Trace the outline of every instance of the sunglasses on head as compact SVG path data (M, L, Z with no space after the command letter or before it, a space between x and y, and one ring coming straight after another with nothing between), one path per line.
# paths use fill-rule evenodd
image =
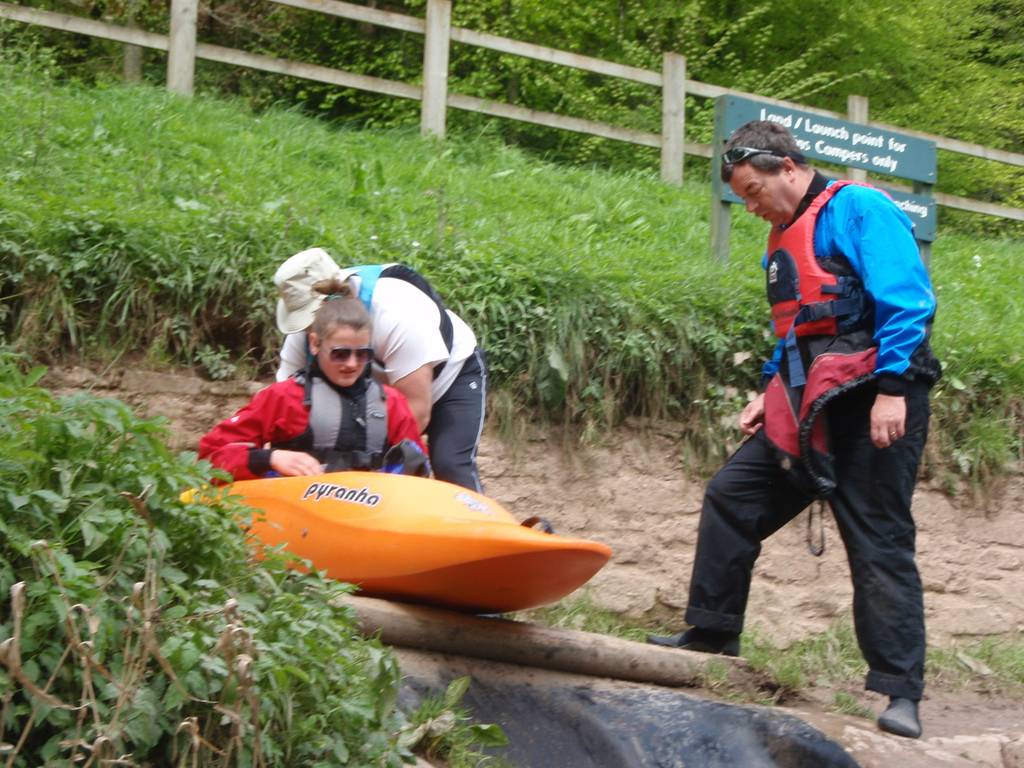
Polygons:
M759 155L768 155L783 158L788 157L799 163L805 162L804 156L799 153L748 147L734 147L724 151L721 157L723 165L733 165L744 161L752 157Z
M362 363L368 362L372 356L372 347L358 347L336 346L329 349L328 356L330 361L336 363L347 363L354 355L357 362Z

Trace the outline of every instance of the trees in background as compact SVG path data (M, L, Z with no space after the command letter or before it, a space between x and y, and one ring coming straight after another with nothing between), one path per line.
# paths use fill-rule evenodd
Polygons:
M572 4L547 0L477 0L454 3L453 24L650 69L660 69L663 51L676 51L687 56L689 78L844 112L848 94L869 96L871 118L1017 152L1024 147L1024 0L852 0L842 3L813 4L766 0L604 0ZM417 81L422 66L422 36L290 8L262 0L209 0L201 6L200 35L206 41L401 81ZM653 132L660 128L660 103L655 88L453 43L450 90ZM240 95L258 107L285 101L332 121L363 127L416 126L419 118L416 102L203 62L197 72L200 86ZM556 160L618 168L657 167L656 150L453 110L448 118L454 131L490 132ZM1021 205L1019 171L963 158L939 158L943 191ZM81 76L120 72L119 46L55 32L21 32L44 36L59 48L69 72ZM155 0L84 0L85 13L164 32L167 24L166 4ZM702 98L688 102L688 135L698 142L710 136L712 104ZM366 0L370 6L423 16L426 0ZM30 0L32 4L82 14L81 0ZM163 58L148 55L153 80L162 80Z

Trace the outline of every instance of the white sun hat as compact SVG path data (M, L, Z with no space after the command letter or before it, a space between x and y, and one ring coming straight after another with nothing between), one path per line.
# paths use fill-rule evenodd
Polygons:
M315 247L300 252L287 259L277 270L273 279L279 297L276 309L276 323L280 331L285 334L296 333L309 327L317 310L326 297L313 290L313 285L319 281L340 276L340 268L323 249Z

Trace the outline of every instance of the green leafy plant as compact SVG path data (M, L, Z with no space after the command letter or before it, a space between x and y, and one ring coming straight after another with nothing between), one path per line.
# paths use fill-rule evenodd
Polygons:
M473 722L470 713L460 704L471 684L471 677L465 676L452 680L443 695L426 698L410 717L410 723L399 735L399 744L422 754L430 761L443 760L444 764L453 768L475 768L482 765L499 767L506 764L504 760L490 757L475 748L507 746L508 741L500 726L493 724L481 724Z
M400 672L392 656L375 641L360 638L352 612L336 601L352 588L297 569L295 559L267 550L257 561L245 534L246 509L212 489L183 499L182 491L206 485L212 469L190 455L172 456L165 446L166 431L159 422L138 419L118 401L79 396L59 399L37 385L43 369L23 371L15 357L0 353L0 620L0 737L9 766L96 764L116 759L127 765L224 766L230 765L399 766L411 755L396 740L406 720L394 706Z
M197 352L197 357L199 362L209 378L215 381L230 379L235 377L237 367L230 359L231 355L230 351L222 347L214 348L203 346Z

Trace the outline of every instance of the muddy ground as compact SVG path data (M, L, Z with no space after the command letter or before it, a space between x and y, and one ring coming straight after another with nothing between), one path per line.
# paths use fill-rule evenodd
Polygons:
M669 423L621 428L598 448L567 450L563 437L538 430L510 446L489 432L481 445L480 465L487 492L520 518L538 514L549 519L560 533L596 539L612 545L614 558L591 582L588 595L593 602L626 615L679 623L695 544L703 481L687 472L679 451L681 427ZM1014 474L982 504L922 483L915 494L914 513L918 526L918 561L924 582L928 644L951 649L986 636L1021 638L1024 627L1024 476ZM808 700L794 704L809 720L852 751L864 766L988 765L1003 768L1024 768L1024 707L1018 692L994 690L980 673L968 688L957 690L931 686L921 709L927 738L915 743L876 734L869 720L827 713L834 691L811 691ZM816 559L808 551L803 515L766 542L757 566L748 610L748 624L780 646L823 631L850 615L851 595L848 569L835 526L825 519L826 552ZM181 374L134 370L100 373L84 368L53 368L44 383L60 392L87 389L98 395L119 397L145 415L163 415L170 420L174 448L193 448L204 431L246 401L261 383L216 383ZM849 692L875 711L883 704L879 697L851 688Z

